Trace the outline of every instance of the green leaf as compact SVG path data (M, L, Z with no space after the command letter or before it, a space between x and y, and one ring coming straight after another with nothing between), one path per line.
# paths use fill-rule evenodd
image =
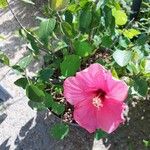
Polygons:
M44 101L44 99L45 95L43 91L41 90L36 86L32 84L30 86L29 84L26 88L26 94L30 100L36 102L40 102Z
M8 0L0 0L0 9L2 9L8 6L7 1Z
M142 73L146 72L146 68L147 60L146 59L142 59L140 63L139 70L140 68L141 72L144 72Z
M102 8L102 13L103 17L101 18L104 18L105 24L105 28L108 28L111 32L112 34L114 32L115 26L115 19L113 15L112 14L112 9L106 5L105 5L103 9Z
M113 77L116 77L114 78L119 79L118 75L115 69L115 68L112 67L111 72Z
M131 51L127 51L123 50L125 51L120 50L116 50L113 54L113 57L117 64L121 66L122 67L126 66L129 62L131 59L132 54Z
M96 6L93 6L92 9L92 21L91 21L89 30L91 33L92 29L94 32L94 28L95 30L97 27L97 30L100 25L100 24L101 14L102 16L100 9L96 11ZM94 33L95 36L95 31Z
M41 111L46 110L46 108L44 104L42 103L31 101L29 99L28 104L33 110Z
M71 25L73 20L73 16L71 12L72 11L66 10L65 13L65 21L69 23Z
M83 41L84 42L79 41L75 41L74 43L75 53L80 56L82 57L86 57L90 55L91 54L92 54L94 48L90 45L92 44L87 43L89 42Z
M112 14L115 18L115 22L116 24L122 26L120 25L125 25L127 21L128 18L127 17L126 13L122 10L120 10L112 9Z
M9 65L9 59L4 53L0 51L0 63L3 63L5 65Z
M68 10L72 12L73 13L77 12L80 8L78 5L79 4L71 4L68 6Z
M27 55L29 56L24 57L20 60L19 61L17 65L20 66L21 70L22 69L28 68L27 67L31 62L33 60L33 56L31 55Z
M50 5L52 9L58 11L64 9L66 6L67 8L67 6L69 2L69 0L51 0Z
M27 37L27 35L26 31L22 29L19 29L16 31L19 36L25 38Z
M66 137L69 132L69 126L63 123L59 124L56 124L51 128L50 132L53 137L59 140L61 139L65 139L63 138Z
M29 34L25 35L27 36L27 40L29 41L28 47L31 51L32 50L35 55L39 54L39 48L37 42L36 42L34 37Z
M30 0L21 0L24 2L30 4L35 5L35 3Z
M119 39L119 45L124 48L127 48L130 43L130 40L127 38L121 36Z
M14 82L14 84L23 88L24 90L28 84L28 82L27 78L21 78L17 80Z
M146 96L148 91L148 84L145 80L138 77L137 77L135 78L134 79L134 83L133 87L134 85L134 90L140 94L142 96Z
M90 1L88 0L80 0L79 3L80 7L82 8Z
M105 35L102 39L102 46L109 48L111 47L112 43L112 41L111 36L106 35L106 37Z
M146 59L145 61L145 65L143 66L144 68L145 73L150 73L150 59Z
M88 32L89 30L92 19L92 12L90 6L91 5L89 5L85 7L81 12L79 20L79 26L80 32L81 30L84 34L84 32Z
M35 41L31 41L33 42L30 42L27 46L29 50L33 52L34 55L38 55L39 53L39 49L36 42Z
M60 63L61 74L66 77L68 77L74 75L79 68L80 66L80 61L79 56L75 55L68 55L68 57L67 55L61 64Z
M71 25L70 24L66 22L62 22L61 24L63 31L64 32L66 36L71 37L73 37L73 30Z
M54 51L56 52L60 50L63 50L67 47L69 46L63 41L59 41L57 44L57 46Z
M45 91L45 90L47 87L47 85L45 83L38 81L35 83L35 86L39 88L40 90ZM33 79L34 79L34 78L33 77Z
M133 29L125 29L123 33L124 36L130 39L131 39L136 36L140 34L141 32L139 30L135 29L131 28Z
M16 71L20 73L20 72L24 72L24 71L20 66L16 65L12 66L12 68Z
M135 64L136 63L130 62L127 66L126 68L130 71L130 73L134 74L138 74L140 72L139 68L140 67Z
M96 140L100 140L102 138L106 137L108 134L105 132L99 129L98 129L95 134L95 136Z
M44 81L48 81L49 79L53 74L53 70L50 68L44 68L46 69L41 69L43 70L39 71L38 76L40 80Z
M46 45L48 41L48 37L50 36L54 29L56 24L56 20L53 18L49 19L44 19L40 24L40 26L38 30L38 35L40 39L44 42L45 42Z
M64 113L65 109L65 105L60 103L54 102L52 105L52 111L58 115L60 115Z
M142 45L146 44L146 43L149 39L149 35L145 34L141 34L138 38L136 42L138 45Z
M150 148L150 139L149 141L145 140L143 140L144 146L148 148L149 146Z
M50 94L46 93L45 92L45 97L44 101L45 107L50 108L52 108L54 102L53 98Z

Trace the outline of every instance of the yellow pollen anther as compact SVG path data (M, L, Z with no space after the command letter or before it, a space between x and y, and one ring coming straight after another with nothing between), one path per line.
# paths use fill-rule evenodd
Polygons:
M98 107L103 107L102 100L101 101L100 97L94 97L92 101L92 103L95 107L100 108Z

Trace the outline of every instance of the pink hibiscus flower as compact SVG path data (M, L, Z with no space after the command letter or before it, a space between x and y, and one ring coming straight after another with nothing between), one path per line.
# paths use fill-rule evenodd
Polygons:
M123 81L115 79L116 78L112 77L111 73L104 68L104 67L99 64L96 63L91 65L87 68L77 73L75 77L70 77L65 80L64 85L64 95L66 99L70 104L74 105L74 119L79 125L87 130L91 133L95 131L97 129L101 129L106 132L109 133L113 132L119 125L120 123L124 122L123 114L125 106L127 105L123 102L126 98L128 93L128 86Z

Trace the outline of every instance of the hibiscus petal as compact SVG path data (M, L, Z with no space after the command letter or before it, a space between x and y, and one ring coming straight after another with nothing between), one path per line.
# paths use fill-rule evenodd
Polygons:
M110 133L117 129L120 123L124 122L123 113L126 106L125 103L114 100L105 100L103 103L103 107L97 111L97 128L99 128L103 130L108 133Z
M81 71L77 73L75 77L70 77L65 80L64 85L64 95L67 101L73 105L75 105L79 103L80 101L89 100L93 98L97 93L94 93L98 90L101 89L105 91L107 91L106 77L107 73L107 72L104 67L103 68L100 64L96 63L89 66L88 68Z
M104 67L97 63L90 65L88 68L82 71L77 73L76 78L86 85L87 91L87 92L96 91L100 89L104 91L107 91L106 79L107 71Z
M71 77L67 78L64 82L64 96L69 103L73 105L75 105L79 103L80 101L89 100L87 99L92 99L93 95L92 93L88 93L85 91L86 87L86 86L81 80L76 78L77 77Z
M107 97L110 98L120 101L124 101L127 97L128 93L128 87L124 81L115 79L114 76L113 78L110 72L107 77L107 85L108 89L107 93Z
M96 129L97 124L96 111L96 107L93 106L90 101L85 101L87 100L80 102L79 104L75 106L74 111L74 119L80 126L84 128L89 132L91 133L95 131Z

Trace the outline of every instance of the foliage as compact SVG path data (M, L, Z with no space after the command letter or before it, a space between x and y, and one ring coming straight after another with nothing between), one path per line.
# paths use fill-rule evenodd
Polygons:
M0 62L4 64L5 65L9 65L9 59L4 53L0 51Z
M103 138L107 136L107 133L101 130L97 130L95 134L95 139L97 140L101 140L99 139Z
M93 59L91 63L98 62L103 64L107 68L111 70L113 75L118 78L127 78L127 83L131 90L131 100L133 95L145 97L148 93L150 81L150 37L149 39L150 31L149 27L150 21L150 6L147 0L142 1L141 10L137 20L130 20L130 16L131 0L126 1L124 0L100 0L102 1L92 0L52 0L42 6L44 16L43 18L36 16L40 21L39 27L28 29L20 29L19 32L20 36L26 40L28 45L28 55L20 60L16 65L10 65L8 57L2 52L0 52L0 62L11 67L19 72L23 77L17 80L15 84L25 89L27 95L30 100L29 103L32 108L43 109L48 108L56 114L61 116L64 112L66 107L64 103L56 102L51 92L46 92L46 89L51 89L56 93L62 93L62 84L65 78L76 74L77 71L84 69L87 64L89 65L89 60ZM31 62L37 59L42 55L46 65L40 70L37 73L33 78L28 77L25 72ZM61 139L65 137L69 130L67 124L60 124L52 128L52 134L57 138ZM7 7L7 1L1 0L0 4L0 8L4 8ZM35 5L34 1L26 0L22 0L25 2L32 5L31 8ZM96 138L100 139L103 134L100 132L96 132ZM59 90L55 88L56 86L60 86Z
M52 136L56 138L57 139L62 139L68 134L69 130L69 126L65 124L61 123L62 124L57 124L52 127L51 132Z
M150 141L144 140L143 141L144 145L146 148L150 147Z
M0 10L2 8L6 8L8 5L6 0L1 0L0 3Z

